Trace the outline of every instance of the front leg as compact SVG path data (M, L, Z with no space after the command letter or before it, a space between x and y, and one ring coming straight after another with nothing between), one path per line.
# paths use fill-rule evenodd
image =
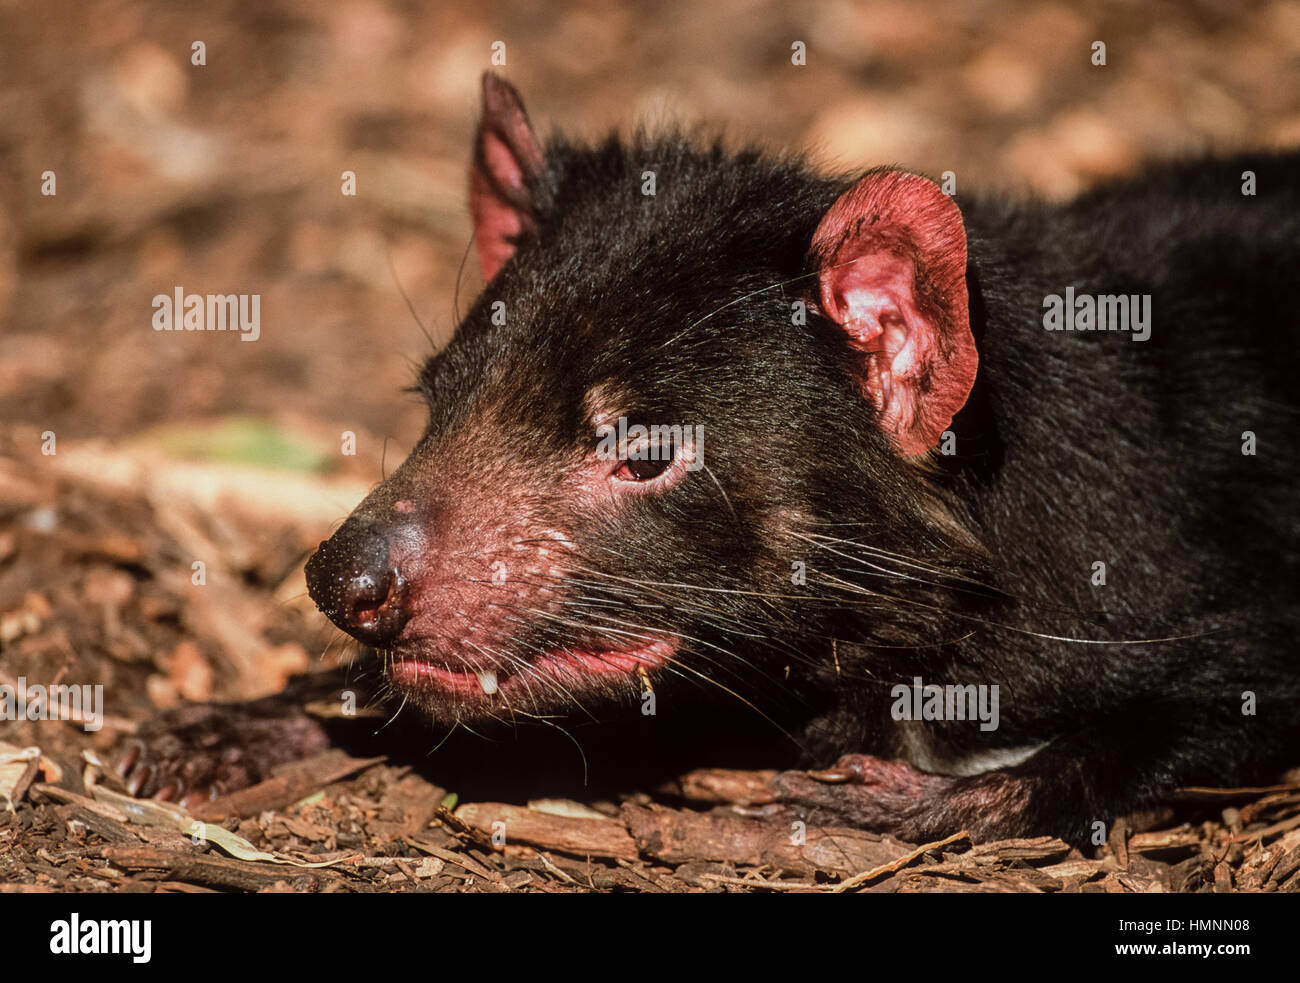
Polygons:
M267 698L240 703L192 704L161 714L145 723L134 736L126 741L114 760L115 769L130 794L190 805L249 787L269 777L278 766L307 758L372 729L347 720L325 721L307 712L309 703L336 701L346 681L342 670L295 676L283 692Z
M1024 819L1035 781L1001 771L965 779L925 773L902 761L880 759L865 755L846 755L828 770L786 771L776 776L763 800L814 825L844 825L886 832L909 842L930 842L966 829L979 841L1028 833Z
M912 842L931 842L965 829L980 840L1051 834L1081 847L1089 844L1099 826L1107 831L1118 817L1160 803L1177 787L1187 785L1231 786L1271 781L1293 755L1298 728L1289 702L1272 700L1266 710L1278 717L1290 716L1289 730L1272 720L1270 728L1260 727L1255 716L1244 715L1234 698L1246 685L1196 692L1192 698L1136 700L1113 715L1051 741L1027 761L1012 768L959 778L924 773L903 762L850 754L825 772L784 772L777 776L765 801L787 807L796 815L816 822L832 821L887 832Z

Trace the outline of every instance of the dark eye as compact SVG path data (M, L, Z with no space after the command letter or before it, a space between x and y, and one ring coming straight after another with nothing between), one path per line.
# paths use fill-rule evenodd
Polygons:
M663 459L625 460L615 472L615 477L621 480L643 482L652 480L665 472L672 465L672 453L664 453Z

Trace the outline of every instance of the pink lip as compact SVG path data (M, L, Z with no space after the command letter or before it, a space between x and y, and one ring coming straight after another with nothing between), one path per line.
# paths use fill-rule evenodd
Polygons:
M677 647L668 640L658 639L633 648L613 650L555 650L530 660L527 671L507 671L493 666L498 676L498 692L505 691L515 683L516 679L549 675L561 680L571 682L586 677L634 673L640 668L653 668L668 663ZM469 699L493 699L484 693L476 673L469 671L457 671L419 659L398 657L388 665L388 675L396 685L417 689L435 689Z

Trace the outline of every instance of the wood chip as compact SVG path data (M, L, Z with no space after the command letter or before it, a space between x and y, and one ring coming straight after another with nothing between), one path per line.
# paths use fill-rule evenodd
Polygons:
M1129 853L1136 853L1148 856L1171 856L1199 851L1201 842L1199 833L1186 827L1170 830L1136 834L1129 839L1128 846Z
M845 892L897 871L921 858L928 853L940 854L946 848L955 849L959 847L968 848L970 844L970 834L965 830L943 840L924 845L902 856L868 871L853 876L835 887L835 893Z
M455 810L454 816L468 827L490 837L499 830L503 831L507 842L517 842L540 848L582 856L606 857L631 861L638 859L637 845L622 822L603 817L591 818L575 818L502 803L468 803Z
M254 891L265 889L290 879L312 884L315 891L319 884L333 883L338 888L348 889L348 882L342 878L324 871L266 865L228 858L176 850L163 850L146 847L106 847L96 853L117 867L129 871L158 871L170 880L212 888Z
M786 825L722 813L700 813L656 807L649 808L628 804L623 807L623 818L641 853L673 865L697 859L765 867L805 875L818 871L847 876L891 862L909 851L906 845L891 838L855 829L810 827L796 832Z
M305 761L294 763L276 775L258 784L223 797L193 807L189 811L195 818L209 822L216 822L230 816L243 817L252 816L264 811L284 808L308 796L322 788L385 760L381 758L354 758L337 749L331 749Z

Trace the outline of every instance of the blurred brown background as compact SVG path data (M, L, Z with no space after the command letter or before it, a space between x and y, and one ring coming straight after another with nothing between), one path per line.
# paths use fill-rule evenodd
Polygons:
M153 424L250 412L331 438L350 428L361 437L356 471L374 478L385 435L391 465L418 435L423 411L399 391L430 347L404 303L399 283L436 339L450 332L457 270L469 239L464 173L477 110L478 79L497 40L506 42L506 76L520 87L536 124L590 135L638 120L672 117L722 123L733 136L777 147L811 148L830 163L851 167L894 161L932 173L954 170L964 190L982 183L1061 196L1149 157L1244 145L1300 145L1300 4L1292 2L1042 3L882 0L870 2L448 3L264 0L191 3L33 1L0 3L0 422L56 431L64 441L123 438ZM260 293L263 338L248 344L229 334L159 334L150 329L151 297L179 286L196 293ZM344 169L358 173L358 197L339 194ZM791 43L807 43L807 67L791 66ZM39 193L46 169L57 173L57 197ZM1090 64L1090 44L1107 44L1107 66ZM206 66L190 65L192 42L206 43ZM470 262L462 301L480 286Z
M287 674L349 649L305 596L301 561L419 436L425 411L403 390L420 360L451 333L458 271L469 244L465 173L478 110L479 80L498 40L537 125L586 135L671 117L723 126L733 139L807 150L839 169L895 162L934 174L954 170L963 191L979 184L1062 197L1143 159L1238 146L1300 145L1300 5L1294 2L1212 3L805 2L425 4L379 0L231 2L0 2L0 675L104 681L120 713L141 716L189 698L245 697L278 689ZM262 337L152 330L152 297L180 288L191 294L260 294ZM481 285L471 256L460 291L466 304ZM341 195L342 172L356 172L358 195ZM1106 42L1107 65L1092 65L1092 42ZM806 43L807 65L791 64L793 42ZM343 432L356 433L356 455L340 453ZM41 195L45 171L55 172L57 195ZM190 63L194 42L204 42L206 65ZM205 584L191 581L194 561L208 565Z
M1004 0L609 3L233 0L0 0L0 685L103 684L105 727L89 734L75 721L0 721L0 752L38 745L45 781L81 773L77 754L91 746L108 757L145 721L184 702L257 697L280 689L288 676L356 649L317 612L305 592L303 559L419 435L425 411L403 389L423 357L451 332L458 271L469 244L465 178L483 73L496 41L506 43L504 74L520 88L537 126L596 136L611 127L669 118L723 125L733 139L811 151L839 170L894 162L933 174L955 171L962 192L981 185L1060 197L1154 157L1245 147L1300 146L1300 3L1290 1L1015 3ZM445 791L393 766L359 776L343 797L298 811L293 837L387 856L411 855L390 816L407 816L421 833ZM22 804L21 835L0 836L0 882L101 891L126 882L103 858L84 865L67 810L43 794ZM1237 820L1167 835L1205 856L1215 884L1260 885L1300 836L1286 807L1252 806L1252 829L1290 833L1243 861ZM152 330L152 297L180 288L191 294L260 294L262 337ZM1197 890L1189 859L1178 867L1085 890ZM426 875L414 878L364 867L352 880L389 889L464 889L457 877ZM298 844L282 822L244 821L239 830L262 846ZM462 308L481 286L473 257L461 286ZM357 197L340 194L342 172L357 173ZM791 65L793 42L807 44L807 65ZM356 456L341 454L342 432L356 433ZM1093 42L1106 42L1107 65L1091 64ZM45 171L55 172L57 195L41 195ZM205 44L206 65L190 64L196 41ZM1231 876L1223 856L1254 867ZM146 870L134 888L155 889Z

